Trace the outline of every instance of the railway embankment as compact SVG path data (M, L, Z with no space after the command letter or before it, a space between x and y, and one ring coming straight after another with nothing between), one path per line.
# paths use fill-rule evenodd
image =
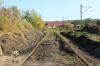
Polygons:
M73 43L74 41L76 45L80 47L80 48L86 52L87 52L91 53L89 54L92 55L97 58L100 58L100 42L99 41L91 40L91 38L86 35L82 35L77 37L76 35L73 35L67 32L61 32L61 34L68 38L72 40Z

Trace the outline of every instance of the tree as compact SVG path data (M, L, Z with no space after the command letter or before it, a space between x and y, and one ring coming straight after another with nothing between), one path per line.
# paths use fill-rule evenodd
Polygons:
M98 19L96 21L98 26L99 24L100 26L100 20Z
M43 29L45 24L40 15L39 15L33 10L31 11L27 10L26 12L25 10L23 17L26 21L30 22L32 26L39 29Z
M65 29L69 31L74 31L75 29L74 23L73 25L71 22L66 22L64 25Z
M21 21L21 16L20 12L17 8L17 7L14 6L10 8L4 8L4 7L0 9L0 16L1 14L0 19L0 29L4 31L14 31L17 27L17 26Z

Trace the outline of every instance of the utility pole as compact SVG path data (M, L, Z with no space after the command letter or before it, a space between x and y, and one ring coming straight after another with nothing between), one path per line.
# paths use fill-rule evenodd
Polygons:
M81 23L80 23L82 27L83 18L83 14L89 10L89 9L93 7L86 6L82 6L84 5L80 4L80 17ZM83 11L83 7L86 7L86 10Z
M63 28L65 24L65 20L63 16Z
M63 22L65 22L64 16L63 18Z
M81 3L80 8L80 19L82 23L82 14L83 16L82 11L83 7Z

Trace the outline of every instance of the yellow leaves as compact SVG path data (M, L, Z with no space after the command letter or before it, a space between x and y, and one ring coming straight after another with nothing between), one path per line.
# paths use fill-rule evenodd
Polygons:
M43 21L39 21L38 23L37 21L37 28L42 29L43 29L45 25Z
M36 28L43 29L45 25L44 21L42 20L40 16L37 16L35 19Z
M11 32L19 30L23 28L23 29L27 28L32 28L31 27L32 24L32 26L39 29L43 29L45 25L45 24L40 15L39 15L34 11L28 12L30 13L26 12L25 17L26 21L30 23L31 25L27 24L29 25L24 24L21 23L23 22L19 9L18 11L17 7L12 7L10 8L2 8L0 11L1 16L0 17L0 30L2 28L2 31L6 31ZM29 26L30 26L30 27L27 27ZM2 24L2 27L1 26Z
M18 15L20 16L19 12L17 12L9 8L2 8L0 11L0 12L2 15L0 17L0 25L2 25L3 32L4 31L8 31L6 32L15 31L17 29L17 25L20 24L18 23L22 21L18 18L17 14ZM16 14L15 15L15 13L16 13Z
M64 26L68 31L73 31L74 29L74 24L73 24L70 22L66 22Z
M24 16L24 20L25 18L29 23L30 21L30 23L34 28L43 29L45 24L40 15L38 15L33 9L30 13L30 11L26 11Z

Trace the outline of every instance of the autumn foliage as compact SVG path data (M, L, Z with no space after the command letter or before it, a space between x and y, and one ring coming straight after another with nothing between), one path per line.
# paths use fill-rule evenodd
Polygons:
M45 24L41 17L34 11L29 12L27 11L23 12L25 13L23 14L22 15L19 9L18 11L18 8L14 6L9 8L4 8L4 7L0 9L0 16L1 14L0 19L0 31L3 32L1 31L6 32L12 32L20 30L22 28L23 29L28 28L32 28L33 25L34 28L43 29ZM21 16L23 15L23 17Z
M44 25L45 25L44 22L39 15L38 16L36 12L30 12L28 16L26 12L23 14L25 15L21 14L20 10L18 10L18 8L14 6L9 8L4 8L4 7L0 9L0 36L6 35L10 37L11 40L16 41L16 34L20 35L21 38L25 45L26 43L27 45L27 41L25 36L24 33L30 29L33 29L34 26L34 28L43 29Z
M21 14L19 10L18 11L17 7L13 7L9 8L2 8L0 11L0 16L1 14L0 19L0 30L3 31L9 31L7 32L11 31L9 32L15 31L18 27L18 26L21 21Z
M45 24L40 15L38 15L34 10L30 11L28 10L24 12L23 19L24 19L28 22L35 28L39 29L43 29L45 25Z
M74 31L75 29L74 23L73 25L71 22L65 22L64 27L67 31Z

